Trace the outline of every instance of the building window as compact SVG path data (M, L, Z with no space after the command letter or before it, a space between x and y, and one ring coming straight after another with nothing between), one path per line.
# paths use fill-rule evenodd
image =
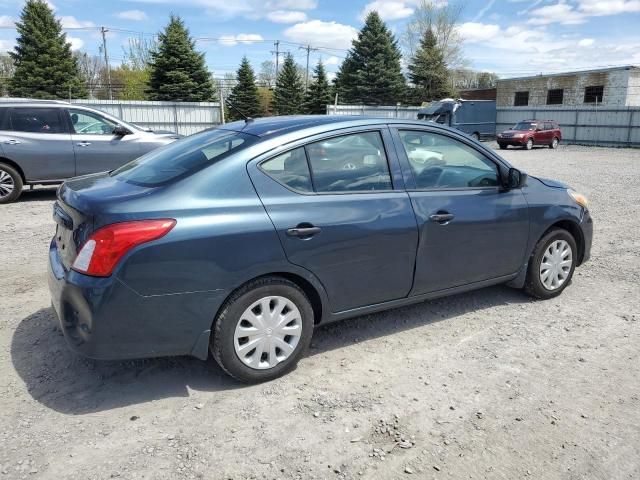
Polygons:
M584 103L602 103L603 99L603 94L604 86L589 86L585 88Z
M563 102L563 89L549 89L547 95L547 104L550 105L555 105L562 104Z
M515 92L514 102L514 106L526 106L528 105L529 97L529 92L527 91L522 91L520 92Z

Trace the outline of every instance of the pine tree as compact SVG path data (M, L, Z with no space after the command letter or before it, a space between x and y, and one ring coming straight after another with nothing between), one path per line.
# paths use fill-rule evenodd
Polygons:
M304 93L304 85L295 62L291 54L287 54L277 77L274 98L274 109L277 115L292 115L301 113L303 111Z
M420 44L408 67L409 73L409 77L414 86L412 90L412 97L415 102L421 102L439 100L452 96L453 92L449 82L449 78L447 66L444 59L444 54L437 44L437 40L431 26L425 32Z
M86 87L80 75L76 58L72 55L71 46L61 28L60 22L56 19L52 10L44 0L27 0L22 11L20 21L15 24L18 34L15 52L9 52L15 65L15 72L9 83L10 96L48 99L67 98L71 97L78 98L86 97L87 93Z
M229 102L246 116L251 117L259 116L261 112L260 99L255 81L256 81L254 72L246 56L244 56L237 72L236 82L229 96ZM228 105L228 114L231 120L238 120L243 118L240 114Z
M171 15L169 23L165 29L159 34L157 48L151 52L150 75L148 94L151 100L181 101L205 101L212 100L214 93L214 88L208 71L205 65L204 54L196 51L194 42L191 38L183 20L178 16Z
M304 109L307 114L326 114L326 105L331 103L331 89L327 79L325 68L321 60L320 60L316 66L313 73L313 81L309 86L305 95Z
M365 24L354 41L351 49L339 72L338 93L342 92L345 101L367 104L382 104L389 105L401 101L404 97L406 88L405 79L402 73L400 64L401 54L394 36L388 29L376 11L372 11L366 17Z

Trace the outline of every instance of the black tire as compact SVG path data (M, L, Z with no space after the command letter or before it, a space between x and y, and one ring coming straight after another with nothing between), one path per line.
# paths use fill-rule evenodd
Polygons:
M0 163L0 182L4 178L7 183L5 183L5 189L0 184L0 204L12 203L20 197L23 187L23 183L21 175L11 166L4 163ZM6 193L6 188L12 187L11 193Z
M214 323L213 333L210 342L210 349L215 359L224 371L238 380L248 383L258 383L272 380L290 372L304 355L310 344L314 327L314 313L310 302L306 295L295 283L280 277L265 277L251 282L237 290L227 299ZM274 367L266 369L255 369L245 364L239 357L235 350L234 343L234 336L236 327L240 318L247 309L255 302L266 296L282 296L294 303L300 312L302 324L301 335L294 350L289 356Z
M502 150L506 150L507 149L507 145L499 144L499 148Z
M566 287L570 284L578 258L577 244L574 238L568 231L559 228L555 228L546 233L538 242L535 247L529 261L526 280L524 288L525 292L534 297L540 299L548 299L556 297L561 294ZM562 285L554 290L550 290L545 287L540 277L540 266L545 252L550 245L557 240L564 240L570 245L572 256L572 264L568 276Z
M549 148L553 149L557 148L557 147L559 143L559 139L556 137L554 137L551 144L549 144Z
M532 150L533 146L533 141L530 137L525 144L524 147L527 150Z

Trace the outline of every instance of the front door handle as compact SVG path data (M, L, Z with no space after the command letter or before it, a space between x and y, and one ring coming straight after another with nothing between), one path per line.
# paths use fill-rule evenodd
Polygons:
M286 232L287 236L302 238L308 238L321 232L321 228L314 226L298 226L298 227L287 229Z
M430 220L437 223L444 225L448 224L451 220L453 220L455 216L453 214L446 212L438 212L438 213L430 215Z
M3 142L4 144L13 145L21 144L22 142L18 141L20 140L12 139L8 139L10 140L6 140Z
M91 144L91 142L83 141L77 143L77 146L84 147L90 146Z

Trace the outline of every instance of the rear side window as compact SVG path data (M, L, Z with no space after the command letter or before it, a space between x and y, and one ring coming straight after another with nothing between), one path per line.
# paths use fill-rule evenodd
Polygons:
M50 134L62 133L66 133L61 117L59 109L47 108L12 108L10 112L10 119L12 130L22 132Z
M0 130L10 130L9 124L8 109L8 108L4 107L6 108L0 108Z
M150 152L111 172L112 176L121 180L144 186L156 186L180 179L189 175L249 146L257 141L257 137L240 132L216 129L191 136Z
M546 122L544 125L544 129L547 130L553 130L555 128L553 123L549 122Z
M313 192L310 174L305 152L303 147L298 148L287 152L262 163L260 166L264 171L276 180L285 185L295 190L303 192Z
M314 189L318 192L364 192L380 190L391 190L392 186L390 173L382 139L379 132L364 132L327 139L313 143L306 146Z

